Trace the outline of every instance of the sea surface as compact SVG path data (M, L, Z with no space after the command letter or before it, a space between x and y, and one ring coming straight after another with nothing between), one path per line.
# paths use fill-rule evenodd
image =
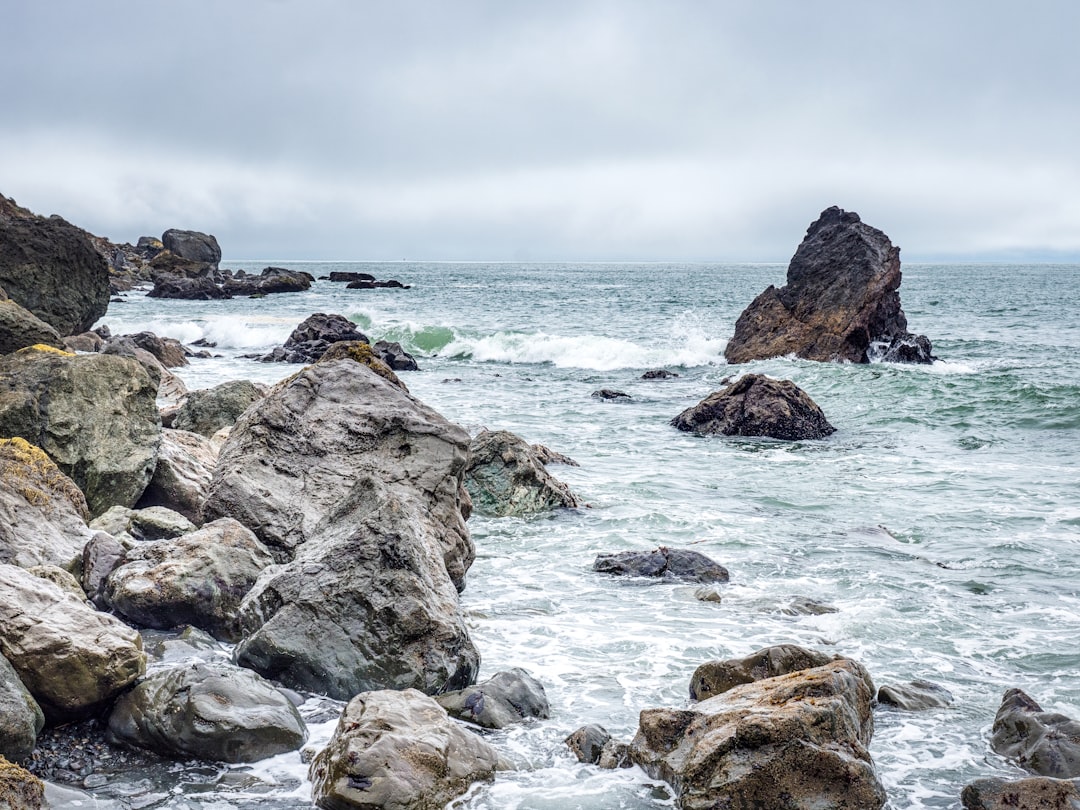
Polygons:
M370 338L400 341L422 368L401 375L413 394L471 431L505 428L574 458L581 467L550 467L588 506L529 519L473 517L469 523L478 551L461 601L487 677L503 668L524 667L543 682L552 705L552 718L493 734L490 739L516 767L453 805L468 810L645 810L675 806L668 789L639 770L605 771L578 764L561 741L581 724L598 723L628 742L643 708L687 705L690 674L703 661L745 655L769 644L794 643L852 657L866 665L878 685L929 679L954 694L952 707L917 713L877 710L871 751L893 808L958 808L961 787L980 776L1023 777L1023 771L989 750L989 731L1004 689L1020 686L1047 709L1080 717L1080 265L905 265L901 297L911 331L929 336L939 360L930 366L827 364L783 358L729 368L722 354L740 311L768 284L784 284L783 265L660 264L276 263L322 276L333 270L357 270L411 284L411 289L352 290L321 280L309 292L209 302L161 301L132 290L102 318L115 334L148 330L189 343L201 338L217 343L213 357L177 371L192 389L241 378L274 383L297 368L239 358L280 344L301 320L319 310L351 317ZM310 808L306 768L295 753L243 767L180 765L131 784L97 789L97 807ZM798 442L692 436L670 428L668 420L722 386L725 378L750 371L793 380L819 404L838 431L826 440ZM695 586L613 579L590 570L596 554L661 546L688 547L712 557L732 572L716 603L698 600ZM313 719L310 747L321 747L334 728L324 703L312 700L303 708ZM791 608L801 598L834 606L835 613L803 616ZM608 403L590 395L602 387L624 391L632 401ZM655 367L680 375L662 382L639 379ZM257 272L271 262L223 262L223 266Z

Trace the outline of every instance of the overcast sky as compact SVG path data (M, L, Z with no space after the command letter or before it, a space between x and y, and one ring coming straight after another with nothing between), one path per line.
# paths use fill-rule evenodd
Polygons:
M96 233L124 242L175 227L215 233L227 258L788 261L808 225L824 207L839 204L890 235L905 259L1080 260L1080 4L1074 0L908 0L904 2L675 0L591 2L284 0L6 0L0 30L0 192L39 213L56 213Z

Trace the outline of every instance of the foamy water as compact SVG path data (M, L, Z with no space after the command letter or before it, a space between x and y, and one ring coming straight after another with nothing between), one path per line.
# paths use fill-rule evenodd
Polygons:
M1076 450L1080 432L1080 267L906 267L901 294L911 330L929 335L941 360L931 366L817 364L781 357L744 368L794 380L819 403L838 432L821 442L689 437L670 428L667 421L744 369L726 366L721 355L739 312L765 285L783 283L783 267L687 265L395 265L345 266L412 284L411 290L351 290L321 281L311 292L218 302L167 302L130 294L104 318L115 334L146 329L185 340L209 339L222 357L195 361L179 373L193 389L240 377L273 383L296 369L237 357L271 348L312 311L337 312L352 318L371 339L397 339L418 356L422 371L402 375L414 394L468 429L505 428L571 456L581 467L551 467L590 507L526 520L475 517L469 522L479 552L461 601L487 677L500 669L522 666L544 682L552 705L552 719L492 734L490 739L516 767L454 805L466 809L672 808L670 791L636 769L609 773L576 763L561 740L584 723L599 723L628 741L643 708L686 705L689 677L699 663L788 642L851 656L867 666L878 685L926 678L954 694L952 707L923 713L878 711L871 751L894 808L958 808L960 789L975 777L1022 775L1020 770L988 750L988 730L1004 689L1019 686L1050 709L1080 718L1080 656L1073 641L1080 630ZM197 780L181 766L159 807L207 808L309 808L306 768L296 753L254 765L221 769ZM617 581L590 571L597 553L664 545L692 547L730 568L719 603L698 601L691 586ZM789 606L800 597L833 605L835 614L792 615ZM599 387L623 390L633 401L615 404L590 397ZM658 366L678 372L675 379L644 382L639 375ZM323 744L334 723L314 723L310 747ZM320 276L330 265L296 265Z

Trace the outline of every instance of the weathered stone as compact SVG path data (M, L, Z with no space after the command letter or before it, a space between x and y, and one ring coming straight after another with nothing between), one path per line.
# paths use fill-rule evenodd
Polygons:
M898 291L901 281L899 251L884 233L861 222L859 215L831 206L811 226L788 266L786 287L768 287L741 313L724 354L730 364L792 354L807 360L867 363L874 343L890 347L906 345L914 348L909 361L931 363L929 340L909 334ZM893 357L901 360L898 348Z
M563 740L580 762L588 764L598 764L604 747L612 741L612 736L604 727L594 724L590 724L580 728Z
M298 325L280 348L261 358L265 362L311 363L321 358L331 344L342 341L358 341L369 343L368 338L356 328L356 324L339 314L315 313Z
M744 658L707 662L697 667L691 679L689 693L691 700L705 700L727 691L736 686L824 665L840 658L790 644L782 644L761 649Z
M139 544L127 551L121 564L109 574L105 590L105 599L114 610L135 624L163 630L185 623L206 630L219 639L237 641L237 617L240 603L263 570L273 562L270 552L255 538L253 533L231 518L221 518L179 538Z
M485 728L498 729L532 718L549 718L550 708L543 685L523 669L515 668L511 670L497 673L488 680L460 690L439 695L435 699L450 715Z
M229 664L200 662L180 666L149 676L118 700L109 717L108 734L110 742L137 749L148 749L167 757L196 758L234 763L252 762L299 748L308 737L304 723L292 702L269 682L252 672Z
M644 372L641 377L642 380L664 380L674 378L678 378L680 375L662 368L658 369L654 369Z
M25 349L0 358L0 436L20 437L37 444L84 493L90 513L97 516L114 504L130 506L136 502L152 476L160 437L160 421L155 401L156 385L138 362L128 358L102 354L72 355L63 352Z
M556 508L575 508L580 504L567 485L550 475L533 449L524 439L508 431L491 431L483 430L472 440L465 484L477 513L494 516L525 516Z
M721 583L730 580L727 569L700 553L684 549L661 547L655 550L644 552L633 551L599 554L594 562L593 570L619 576L647 577L698 583Z
M209 389L202 389L189 392L186 399L179 408L173 423L175 429L194 432L209 437L224 427L231 427L245 410L266 395L266 387L246 380L226 382Z
M145 659L138 634L114 617L100 612L53 584L15 566L0 564L0 651L12 664L24 684L38 702L49 721L55 723L90 716L145 672Z
M439 810L467 791L473 782L492 780L500 761L496 750L478 736L456 725L436 702L415 690L387 691L363 693L350 700L327 747L315 757L310 769L314 803L323 808L369 810L384 808L395 810Z
M0 755L0 810L43 810L53 805L45 803L45 783L28 771L9 762Z
M0 756L15 762L21 762L28 758L35 747L37 735L41 732L44 724L44 716L36 701L20 680L18 674L4 656L0 655Z
M0 354L7 354L29 346L40 344L60 349L65 348L65 342L51 325L40 319L28 310L11 300L0 300Z
M371 347L376 355L394 371L407 371L420 370L414 357L403 349L399 342L378 341Z
M553 464L560 464L575 467L581 466L577 461L557 451L555 451L541 444L533 443L531 447L537 461L546 466Z
M776 380L757 374L747 374L674 418L670 423L679 430L704 434L715 434L745 436L762 436L785 440L819 439L834 433L835 429L827 420L821 410L803 390L789 380Z
M0 561L26 567L46 563L55 564L73 572L79 569L83 548L93 534L85 523L89 516L85 499L78 488L41 449L17 437L12 439L0 439Z
M232 297L207 276L197 276L193 277L172 273L160 273L154 275L154 286L146 296L155 298L189 300L222 300Z
M5 197L0 202L0 283L9 298L51 326L62 336L84 332L105 314L109 299L108 267L96 250L87 233L58 217L39 217L19 207Z
M70 352L76 352L93 353L101 351L104 345L104 339L97 333L92 331L88 331L79 334L70 336L63 338L63 348Z
M991 747L997 753L1013 760L1027 771L1043 776L1065 779L1080 777L1080 723L1061 714L1043 711L1037 702L1021 690L1013 688L1006 691L994 721L991 734Z
M894 684L881 686L878 691L877 700L880 705L891 707L907 711L920 711L937 708L943 708L952 704L953 696L948 690L937 684L922 680L916 680L906 684Z
M150 541L179 537L193 531L197 528L192 521L179 513L164 507L157 506L140 509L130 509L116 505L90 523L91 530L107 532L117 537L128 536L135 540Z
M1080 806L1080 779L1067 780L1044 777L1032 777L1018 780L1007 780L999 778L987 778L976 780L964 787L961 797L964 810L1077 810Z
M84 591L93 604L101 610L109 609L105 597L105 585L108 576L123 560L126 549L124 545L110 534L98 530L86 544L83 554L83 568L81 584Z
M369 281L375 281L375 276L367 273L346 271L331 271L328 276L328 280L335 282Z
M87 601L87 597L78 579L68 570L52 564L42 564L32 566L26 569L29 573L52 583L82 601Z
M677 792L679 807L685 810L754 810L765 807L777 810L808 810L825 807L834 810L878 810L887 800L867 749L873 733L870 678L864 669L854 661L843 659L812 669L742 685L685 710L653 709L641 712L639 730L631 745L631 759L652 777L666 780Z
M231 296L247 296L304 291L310 288L312 281L310 274L304 272L275 267L266 267L259 276L249 275L238 275L228 279L222 285L222 289Z
M221 258L221 250L219 244L214 236L195 231L175 229L169 229L162 234L161 242L164 248L180 258L190 261L209 264L216 270Z
M320 357L318 362L345 359L360 363L399 387L403 390L408 391L407 387L387 364L376 353L371 345L363 341L340 341L330 345Z
M153 355L163 367L168 368L180 367L189 365L187 358L187 352L181 343L176 339L165 337L161 337L151 332L143 332L121 336L132 341L135 345Z
M218 456L218 449L206 436L185 430L163 429L154 475L137 505L141 508L153 506L163 506L180 514L192 522L200 522L202 505L206 498Z

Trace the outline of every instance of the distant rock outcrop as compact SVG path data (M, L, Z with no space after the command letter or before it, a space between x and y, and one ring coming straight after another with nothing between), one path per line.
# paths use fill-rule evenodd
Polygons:
M875 358L898 362L928 363L933 361L929 339L909 334L898 291L901 281L899 250L884 233L863 223L857 214L834 207L826 209L810 227L790 263L784 288L767 287L741 314L724 354L730 364L792 354L807 360L866 363Z
M213 269L217 269L222 256L220 246L214 236L195 231L172 229L164 231L161 240L165 249L185 260L211 265Z

